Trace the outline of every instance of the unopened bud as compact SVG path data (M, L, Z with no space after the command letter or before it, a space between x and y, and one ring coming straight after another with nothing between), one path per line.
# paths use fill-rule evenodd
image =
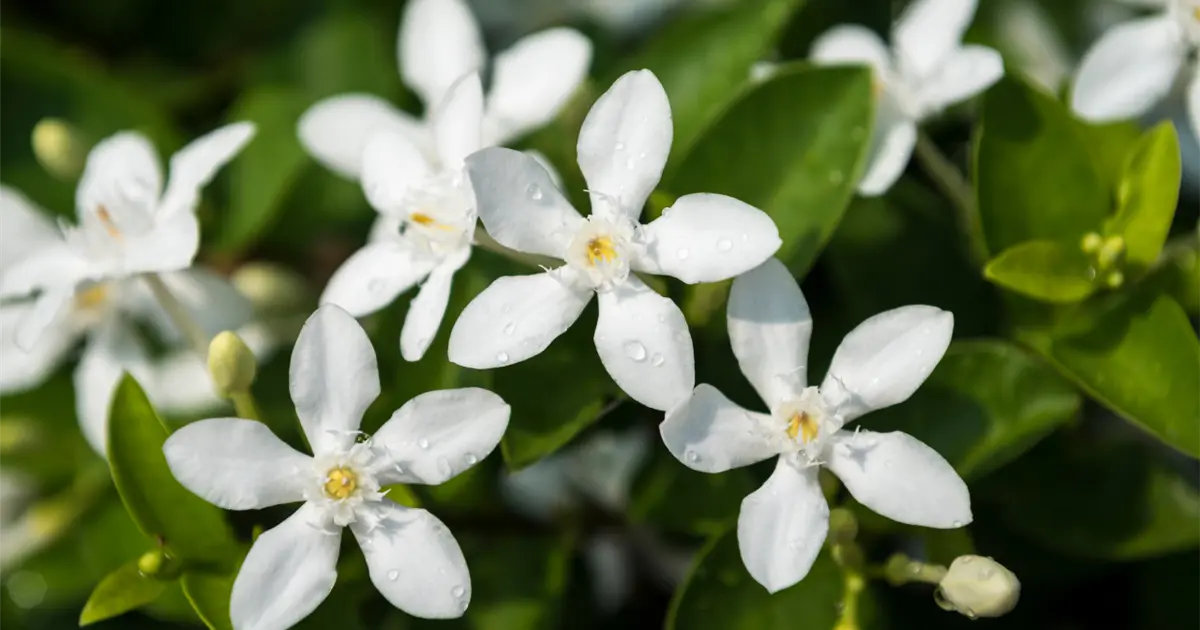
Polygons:
M32 146L35 157L44 169L59 179L72 180L78 176L82 169L86 153L79 132L63 120L52 118L44 118L36 124L32 133Z
M252 262L241 266L231 274L230 280L237 290L249 299L257 311L287 311L301 308L307 300L308 289L302 276L284 266L273 263L261 262Z
M208 368L218 393L223 397L228 398L236 394L248 391L255 378L257 365L255 356L242 340L233 332L225 331L218 334L210 343L208 355Z
M970 618L1002 616L1012 610L1018 602L1020 591L1020 583L1016 576L1001 564L988 557L965 555L954 560L935 593L935 600L942 609L956 611Z
M852 542L857 537L858 529L858 525L856 517L850 510L843 508L836 508L830 511L828 537L832 543L843 543Z
M1106 276L1105 282L1108 287L1112 289L1116 289L1123 285L1124 279L1123 273L1119 271L1113 271Z
M137 559L137 569L142 575L159 580L172 580L178 577L182 571L183 566L181 561L166 553L162 548L149 550Z
M1110 267L1119 260L1125 250L1125 243L1123 238L1119 236L1113 236L1105 240L1097 255L1097 263L1102 269L1106 269Z
M1089 232L1082 238L1080 246L1082 251L1087 254L1093 255L1099 252L1104 243L1103 237L1099 234L1095 232Z

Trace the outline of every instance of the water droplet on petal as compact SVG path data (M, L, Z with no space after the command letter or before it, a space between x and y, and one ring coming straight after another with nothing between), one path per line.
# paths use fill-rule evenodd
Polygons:
M388 579L392 581L397 580L399 576L399 572L396 570L392 570L387 573Z
M502 364L507 363L509 359L509 355L505 352L499 352L496 357L497 361Z
M374 293L381 293L385 288L383 279L377 279L369 280L367 288L369 292Z
M460 612L465 612L468 607L468 603L465 599L460 601L459 601L458 605Z
M629 158L626 162L626 167L631 170L635 169L636 162L634 158Z
M692 450L688 450L685 454L687 461L691 463L697 463L700 459L699 454Z
M424 438L418 439L418 444L421 449L428 449L430 445L429 441Z
M645 158L647 155L647 153L643 151L644 152L640 152L638 156L640 158Z
M659 354L654 354L651 360L651 364L656 367L662 366L665 361L663 355Z
M639 362L645 360L647 354L646 349L643 344L637 341L629 341L624 344L624 349L628 357L634 361Z
M537 201L543 199L543 192L540 187L536 183L532 183L527 187L526 191L529 197L533 200Z
M458 586L454 586L451 592L453 597L458 598L462 597L465 593L465 589L460 585L456 585Z
M504 334L508 335L512 335L515 330L515 323L511 322L507 323L503 330Z
M727 238L721 238L717 243L717 248L723 252L727 252L731 250L733 246L733 244L731 240Z
M437 466L440 473L444 476L448 477L452 475L453 471L449 461L444 457L439 458Z
M512 305L508 303L506 303L501 306L501 312L506 314L511 312L512 310Z
M469 466L474 466L478 461L478 457L471 453L467 453L464 457L464 462Z
M625 146L625 144L621 142L617 142L615 145L615 150L619 151L624 150Z
M681 260L687 259L690 255L690 251L686 248L681 248L677 250L677 257Z
M952 524L954 528L962 527L963 525L962 521L954 520Z
M666 315L664 314L660 314L656 317L660 323L665 323L666 321Z

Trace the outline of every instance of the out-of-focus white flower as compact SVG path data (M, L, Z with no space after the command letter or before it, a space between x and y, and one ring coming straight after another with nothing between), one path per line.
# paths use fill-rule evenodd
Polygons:
M1052 92L1057 92L1070 73L1074 63L1060 34L1047 11L1038 4L1030 0L1009 0L998 7L996 27L1001 49L1034 81Z
M540 274L500 278L468 305L452 330L449 348L451 362L481 370L519 362L539 354L577 319L594 294L599 296L600 315L594 338L602 363L618 385L638 402L663 411L688 394L695 379L691 337L680 308L645 285L632 271L673 276L688 283L722 281L752 268L773 254L782 243L770 216L734 198L713 194L694 194L681 197L656 220L644 226L636 222L664 167L672 140L671 109L664 89L651 72L643 70L626 73L597 101L583 123L577 147L578 160L589 187L593 214L582 218L552 183L547 172L535 159L519 152L498 148L485 149L467 158L467 170L476 195L480 217L491 236L511 250L563 259L567 264Z
M977 95L1003 76L1003 62L999 53L987 47L962 44L962 38L974 15L978 0L915 0L892 28L892 50L872 31L860 25L840 25L823 34L814 42L810 55L815 62L823 64L866 64L873 70L877 105L875 125L867 170L859 184L859 193L868 196L883 194L900 177L908 163L916 142L918 124L949 106Z
M931 306L907 306L882 313L863 322L842 340L821 387L807 386L807 355L812 326L811 316L801 291L783 264L773 259L734 280L728 304L728 324L732 348L743 373L768 406L769 414L746 411L707 384L698 385L693 395L668 412L660 428L665 445L683 464L702 472L716 473L778 456L777 468L765 484L743 501L738 519L738 540L743 561L753 578L773 593L803 580L818 554L828 530L829 510L818 483L819 465L835 473L860 503L883 515L903 523L940 528L960 527L972 521L968 488L951 466L934 450L903 432L844 431L842 426L868 412L905 401L927 377L950 344L953 315Z
M1168 93L1183 69L1190 54L1200 48L1200 0L1147 0L1138 4L1160 8L1157 14L1119 24L1106 32L1085 55L1077 72L1071 100L1072 108L1082 117L1091 121L1108 121L1141 116ZM1194 64L1187 91L1188 115L1195 134L1200 135L1200 64Z
M16 190L0 186L0 327L0 393L24 390L42 382L82 336L88 339L75 374L77 414L85 437L102 454L108 407L120 375L128 370L145 383L153 400L163 393L152 384L166 378L154 368L129 318L144 319L159 329L168 340L181 336L137 274L157 272L199 325L211 334L246 323L252 314L246 301L223 279L198 269L189 269L199 244L198 224L194 213L201 187L250 140L255 130L251 124L238 122L197 139L170 159L170 179L164 193L157 157L151 144L141 135L125 131L103 141L90 152L77 192L78 226L54 225L44 212ZM194 389L199 385L191 381L180 386Z
M492 65L491 86L484 106L482 140L483 146L501 145L551 121L586 77L591 58L591 43L583 35L569 28L552 28L527 36L497 55ZM397 48L401 77L420 97L429 112L445 100L450 87L465 75L483 70L487 58L478 26L464 0L413 0L408 2L401 23ZM382 99L368 94L345 94L322 100L309 109L301 118L297 129L302 143L317 160L346 178L357 179L362 175L364 152L370 139L377 133L388 132L403 136L422 151L432 151L434 142L428 126Z
M468 606L472 586L460 547L441 521L425 510L404 507L386 498L384 486L397 483L440 484L471 467L495 448L508 423L510 407L491 391L473 388L427 392L407 402L369 440L357 441L362 414L381 391L376 358L365 332L349 314L337 306L324 305L311 316L298 337L291 359L290 388L296 411L314 455L301 454L274 436L263 423L237 418L206 419L183 427L169 437L163 450L173 475L190 491L225 510L245 510L304 501L291 517L256 538L234 582L230 605L233 626L242 630L283 630L309 615L334 587L342 527L349 527L363 550L372 582L389 602L412 615L429 618L460 617Z

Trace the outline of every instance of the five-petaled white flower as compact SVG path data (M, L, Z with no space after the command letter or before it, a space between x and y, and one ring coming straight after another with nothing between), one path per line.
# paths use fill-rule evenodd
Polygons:
M812 44L811 57L815 62L825 64L864 63L874 71L877 110L868 167L859 184L859 193L870 196L882 194L900 177L908 163L916 143L918 123L950 106L978 94L996 82L1003 74L1003 62L999 53L983 46L961 44L962 38L975 13L977 0L915 0L896 23L892 31L892 53L873 31L858 25L839 25L821 36Z
M496 56L491 73L491 84L482 120L482 141L484 146L501 145L553 120L586 76L592 53L590 40L571 28L552 28L527 36ZM464 0L411 0L406 7L400 28L397 51L402 79L418 94L429 112L444 101L451 85L468 73L485 70L486 56L479 27ZM310 153L329 168L351 180L360 176L365 147L376 132L390 131L406 137L423 151L431 152L433 144L428 127L381 98L365 94L345 94L319 101L302 116L298 128L300 139Z
M467 306L453 328L449 348L450 361L479 370L519 362L539 354L574 322L595 293L599 295L599 318L594 338L602 363L619 386L638 402L664 411L689 393L695 380L691 337L680 308L645 285L632 271L669 275L689 283L721 281L757 266L781 246L777 228L767 214L736 199L716 194L694 194L681 197L662 217L644 226L636 223L644 203L659 180L667 158L673 134L668 96L652 72L642 70L624 74L595 104L582 125L577 148L579 163L589 188L593 213L584 219L567 201L534 157L502 148L488 148L467 158L467 170L478 201L479 216L491 237L516 251L556 257L567 264L537 275L499 278Z
M412 615L429 618L459 618L468 607L471 591L469 572L456 540L438 519L425 510L404 507L385 497L384 485L401 483L440 484L469 468L495 449L507 425L511 409L496 394L479 388L432 391L406 402L369 440L356 440L362 415L381 391L376 358L365 332L349 314L335 305L323 305L308 319L297 340L290 364L290 393L314 456L303 455L277 438L263 423L237 418L206 419L183 427L169 437L163 449L173 475L189 490L223 509L244 510L302 501L303 505L289 518L256 538L235 579L229 606L236 630L274 630L290 627L311 613L334 587L342 527L349 527L364 552L371 580L389 602Z
M1200 49L1200 0L1141 0L1139 4L1161 8L1158 14L1120 24L1105 33L1085 55L1078 70L1072 92L1072 108L1085 119L1102 122L1141 116L1169 92L1191 54ZM1200 135L1200 63L1196 63L1187 90L1188 114L1194 133Z
M200 188L253 137L253 124L239 123L219 129L191 143L170 159L170 179L163 193L162 175L154 147L140 134L125 131L100 142L90 153L76 193L78 226L52 224L47 214L15 190L0 187L0 220L3 224L0 265L0 316L0 392L9 393L40 384L84 334L89 340L74 375L78 418L85 436L98 453L105 453L104 433L109 403L124 370L142 376L151 395L162 390L154 385L171 377L153 369L128 317L150 320L168 338L178 339L180 335L137 274L161 272L163 281L209 334L244 324L253 316L249 303L227 282L209 273L189 268L200 244L196 214Z
M703 472L716 473L779 456L775 471L765 484L742 501L737 533L742 559L751 576L773 593L804 579L822 546L828 529L828 507L818 483L819 465L836 474L860 503L883 515L903 523L940 528L960 527L972 520L968 488L951 466L934 450L903 432L842 431L844 425L865 413L905 401L927 377L948 347L953 324L952 314L930 306L908 306L881 313L863 322L841 342L821 387L807 386L807 356L812 323L807 303L787 269L775 259L734 280L728 305L728 325L732 348L741 370L770 409L769 415L742 409L708 384L700 384L690 398L668 412L660 428L665 445L683 464Z

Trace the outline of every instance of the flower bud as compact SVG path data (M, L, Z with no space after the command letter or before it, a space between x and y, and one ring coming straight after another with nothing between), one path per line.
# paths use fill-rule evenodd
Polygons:
M1119 236L1114 236L1106 239L1100 249L1097 255L1097 262L1101 269L1107 269L1117 262L1124 253L1125 249L1125 242L1123 238Z
M46 118L39 121L34 127L31 138L34 155L43 168L58 179L71 180L77 177L83 168L85 152L79 132L63 120L52 118Z
M165 561L164 555L161 550L156 549L147 552L140 556L137 562L138 571L142 574L149 577L155 576L160 572Z
M225 331L218 334L210 343L208 355L208 368L218 393L223 397L228 398L235 394L248 391L255 378L257 366L255 356L240 338L233 332Z
M1122 272L1115 270L1106 276L1105 281L1106 285L1111 289L1118 289L1124 282L1124 277Z
M843 508L836 508L830 511L829 522L828 539L834 543L844 543L854 541L857 536L858 530L858 526L856 516L850 510Z
M1101 235L1095 232L1089 232L1082 238L1080 246L1084 253L1093 255L1099 252L1104 243L1103 238Z
M278 264L262 262L250 262L241 266L230 276L230 280L237 290L249 299L257 311L265 311L272 312L296 310L302 308L306 301L308 289L303 278L292 270Z
M940 607L946 610L953 610L973 619L979 617L997 617L1005 614L1014 608L1019 598L1020 584L1016 576L1005 567L989 557L966 555L954 560L935 593L935 599Z

